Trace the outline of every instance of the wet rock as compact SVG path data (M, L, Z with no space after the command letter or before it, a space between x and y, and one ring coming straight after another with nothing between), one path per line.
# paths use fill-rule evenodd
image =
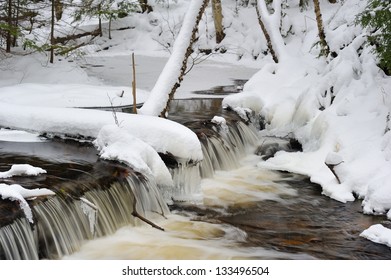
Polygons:
M260 147L259 145L254 153L262 157L265 161L266 160L274 156L277 152L281 151L292 152L302 151L302 147L299 141L295 139L291 138L286 138L268 137L264 137L261 141Z

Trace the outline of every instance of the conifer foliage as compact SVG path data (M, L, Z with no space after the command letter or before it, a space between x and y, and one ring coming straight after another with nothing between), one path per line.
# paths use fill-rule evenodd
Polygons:
M369 0L366 8L357 18L358 23L365 27L367 27L369 32L368 38L368 42L374 46L379 59L379 66L389 75L391 75L391 0Z

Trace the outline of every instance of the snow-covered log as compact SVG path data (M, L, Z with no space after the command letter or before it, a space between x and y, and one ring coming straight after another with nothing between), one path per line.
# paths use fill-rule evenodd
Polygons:
M22 106L4 103L0 103L0 126L55 135L60 136L80 136L95 139L103 126L116 124L112 112L85 109L65 108L54 108L42 107ZM151 146L159 153L169 153L180 159L198 162L203 159L201 145L195 133L181 124L165 119L152 116L146 116L122 113L115 113L119 126L135 137L145 142Z

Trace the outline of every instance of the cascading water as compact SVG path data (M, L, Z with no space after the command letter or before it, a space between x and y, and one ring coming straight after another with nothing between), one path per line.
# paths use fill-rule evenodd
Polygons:
M175 200L198 200L201 193L200 186L201 179L212 176L215 170L228 170L236 167L239 160L245 154L248 147L253 147L256 143L255 133L248 126L237 120L229 120L229 126L223 128L218 124L207 121L195 125L194 129L201 141L205 160L200 163L191 163L178 161L177 165L170 168L175 186L173 190L159 189L153 178L148 178L141 174L128 170L126 176L109 180L94 180L92 175L87 179L79 179L74 182L63 183L56 186L56 196L34 204L33 209L35 224L30 224L23 218L17 219L12 223L0 229L0 256L4 259L56 259L76 252L85 241L112 234L121 227L141 224L133 215L134 211L147 218L155 213L164 216L169 213L167 205L163 198L162 193L170 191L170 196Z
M171 104L169 118L186 126L192 130L197 134L200 141L203 154L203 160L198 163L178 161L175 166L169 168L173 178L175 186L170 194L173 199L179 201L196 201L201 199L201 192L200 183L203 178L208 178L213 176L216 170L231 170L238 167L241 158L254 150L258 142L258 138L254 129L242 122L240 118L234 113L222 109L221 104L221 99L211 98L213 99L201 99L173 100ZM226 124L223 124L212 121L216 114L225 118ZM196 117L197 121L193 121Z
M171 195L174 200L196 200L200 198L201 192L200 185L201 179L205 178L212 177L216 170L230 170L238 167L240 159L250 152L250 150L255 149L258 139L253 129L242 122L237 120L230 120L228 125L224 126L214 123L211 120L194 123L190 126L197 134L200 140L203 154L203 160L197 164L184 162L178 162L177 166L170 169L175 185Z
M211 177L216 170L230 170L238 167L238 164L241 158L246 155L256 146L258 139L254 131L250 127L239 121L231 121L231 124L225 128L218 125L213 125L213 131L217 131L217 134L207 137L201 138L202 147L204 156L204 160L200 165L200 171L203 178Z
M105 183L104 180L86 180L79 182L64 184L67 186L57 186L61 190L57 195L39 203L34 203L33 210L35 223L31 224L24 218L19 218L12 223L0 229L0 258L5 259L56 259L76 252L85 241L98 237L112 234L121 227L128 225L135 225L140 224L134 213L146 218L152 213L157 213L161 215L167 215L169 211L154 181L127 169L127 177L111 179ZM74 192L83 192L81 198L72 193L66 193L70 189Z
M16 219L13 224L5 226L0 229L0 259L17 260L27 259L30 260L38 260L38 246L37 235L36 231L31 230L29 222L25 219Z

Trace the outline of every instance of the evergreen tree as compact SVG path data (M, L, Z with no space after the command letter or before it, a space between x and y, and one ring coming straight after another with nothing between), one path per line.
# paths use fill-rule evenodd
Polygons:
M374 45L376 54L378 55L379 61L379 66L389 75L391 75L391 0L369 0L366 8L363 13L360 14L357 19L358 23L365 27L369 28L369 32L368 39L370 44Z

